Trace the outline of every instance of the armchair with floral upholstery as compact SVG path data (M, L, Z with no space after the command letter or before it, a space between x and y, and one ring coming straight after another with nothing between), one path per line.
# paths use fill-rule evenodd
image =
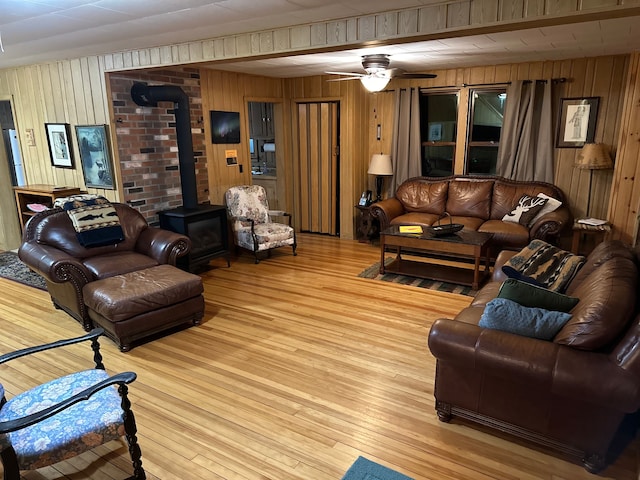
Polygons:
M233 186L225 193L226 206L233 236L236 247L242 248L253 252L255 256L255 263L259 263L258 253L265 251L269 253L271 249L287 245L293 247L293 256L297 255L296 251L297 245L295 231L291 225L291 214L286 212L269 210L266 192L262 186L256 185ZM271 216L280 216L288 218L288 224L272 222Z
M125 372L110 376L105 371L99 348L98 337L103 333L103 329L95 329L84 336L23 349L0 356L0 365L18 358L44 351L89 341L93 352L94 368L69 374L34 387L7 400L3 387L0 383L0 456L4 470L4 480L20 480L20 470L34 470L66 460L110 441L125 437L133 465L134 474L129 479L142 480L146 478L142 465L140 448L136 436L137 430L135 420L127 394L127 385L137 379L134 372Z

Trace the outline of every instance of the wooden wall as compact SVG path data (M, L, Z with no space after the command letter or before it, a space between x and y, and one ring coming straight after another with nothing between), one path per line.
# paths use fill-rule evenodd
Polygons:
M85 188L77 143L74 129L75 125L110 124L107 93L103 62L97 57L86 58L42 64L19 68L0 70L0 96L7 95L12 98L16 125L23 156L26 180L30 184L50 184L60 186L78 186ZM71 142L75 164L73 169L52 167L43 123L67 123L71 125ZM117 190L92 189L88 192L101 194L112 200L118 199ZM35 134L35 146L29 146L25 133L27 129L33 129ZM116 182L119 177L116 164L114 165Z
M420 80L395 80L390 83L389 89L418 86L427 88L453 86L461 89L459 114L465 114L469 88L462 85L503 83L518 80L567 77L568 81L557 86L561 89L560 97L600 97L599 110L596 129L595 140L610 146L615 154L621 122L629 57L622 55L570 60L499 65L481 67L439 70L433 70L437 75L436 79ZM555 182L567 195L573 214L577 217L584 216L588 199L589 171L574 169L574 162L581 149L573 148L556 148L554 152ZM376 94L370 105L369 116L370 121L369 144L371 154L379 151L375 137L374 123L382 122L383 139L381 143L386 152L390 151L391 144L388 132L392 132L393 118L393 92ZM607 219L607 214L613 170L594 171L591 202L591 216ZM464 137L459 135L455 169L456 174L463 172Z
M251 161L249 147L249 134L248 101L261 101L277 103L281 103L285 101L283 93L283 81L280 79L213 70L202 68L200 72L202 99L206 137L205 141L208 164L210 199L211 203L224 204L224 194L229 187L236 185L252 183L251 170ZM229 145L212 144L210 138L210 120L208 114L210 110L236 111L240 112L241 132L241 143ZM225 151L230 149L237 150L237 165L227 166ZM284 157L288 157L289 142L283 140L282 145L285 151ZM281 130L287 131L284 125L276 125L276 131ZM285 171L278 166L278 176Z
M374 190L373 179L366 173L371 154L390 150L393 118L393 93L368 94L357 81L327 82L328 77L322 76L293 79L278 79L201 69L203 112L214 109L240 111L244 135L248 133L247 101L270 101L282 106L282 124L293 126L291 108L296 101L339 100L341 105L340 232L344 238L353 238L354 206L364 189ZM44 131L44 122L79 124L109 124L113 135L115 124L109 113L109 102L102 61L97 57L86 58L12 69L0 70L0 95L12 99L17 128L23 152L27 182L84 187L74 132L72 143L76 160L76 169L52 168ZM595 139L617 148L626 86L629 55L549 62L539 62L434 71L439 77L429 80L391 81L389 89L410 86L460 86L464 84L507 82L516 79L534 79L550 77L566 77L572 80L563 86L565 97L600 96L600 106ZM251 182L250 161L247 141L238 145L238 161L244 168L226 166L225 151L230 146L206 144L211 202L222 203L224 192L231 185ZM587 199L588 173L572 168L578 149L555 149L556 182L567 194L575 215L581 216ZM613 171L594 172L592 206L594 216L606 217ZM294 210L295 186L293 172L279 166L279 182L286 182L279 190L287 197L283 208ZM283 128L283 162L290 160L295 140L292 128ZM114 200L120 200L119 190L88 190ZM25 131L34 128L37 145L28 147ZM119 162L114 161L117 188L121 190ZM382 141L376 141L376 125L381 124ZM634 218L625 228L635 230L638 220ZM205 130L209 131L209 121L205 112Z

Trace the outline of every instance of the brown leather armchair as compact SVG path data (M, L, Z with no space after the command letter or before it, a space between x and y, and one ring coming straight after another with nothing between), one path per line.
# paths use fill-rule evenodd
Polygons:
M25 227L22 243L18 252L19 258L33 270L44 277L54 305L63 310L80 322L87 331L93 327L83 296L83 287L89 283L94 281L166 264L175 265L177 258L187 254L191 247L190 239L186 236L158 228L150 227L140 212L125 204L113 203L124 233L124 240L113 245L85 248L78 242L76 232L67 213L60 208L50 209L40 213L31 218Z

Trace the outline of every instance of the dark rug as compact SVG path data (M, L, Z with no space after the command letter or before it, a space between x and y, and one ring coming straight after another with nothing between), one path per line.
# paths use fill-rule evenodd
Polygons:
M380 274L379 271L380 262L376 262L358 275L360 277L396 283L445 292L460 294L474 297L477 291L468 286L414 277L390 273ZM390 263L394 258L388 256L385 260L385 264Z
M13 252L2 252L0 255L0 277L8 279L43 290L47 290L46 284L44 278L38 274L32 271L19 259L17 254Z
M361 456L360 456L349 469L343 477L342 480L413 480L412 478L369 460Z

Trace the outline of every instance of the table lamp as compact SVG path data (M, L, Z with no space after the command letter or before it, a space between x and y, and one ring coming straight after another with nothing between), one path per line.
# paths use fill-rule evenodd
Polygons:
M613 167L613 163L606 145L602 143L586 143L582 148L577 158L574 167L580 169L587 169L590 171L589 182L589 190L587 207L586 214L588 217L590 213L590 205L593 171L595 170L609 169Z
M382 197L381 197L384 179L384 176L389 176L393 175L393 168L390 155L384 154L374 154L369 165L368 174L376 175L376 202L382 201Z

